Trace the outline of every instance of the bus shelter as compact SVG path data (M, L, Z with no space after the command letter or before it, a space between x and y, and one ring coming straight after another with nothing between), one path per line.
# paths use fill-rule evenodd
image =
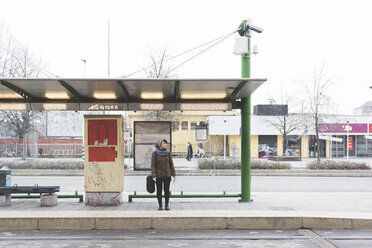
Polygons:
M238 78L222 79L148 79L106 78L98 79L75 78L0 78L0 110L38 111L157 111L225 111L240 108L242 117L241 134L249 139L242 139L241 190L241 201L250 201L250 159L246 159L250 152L250 104L246 105L242 100L249 98L258 87L264 83L267 79Z

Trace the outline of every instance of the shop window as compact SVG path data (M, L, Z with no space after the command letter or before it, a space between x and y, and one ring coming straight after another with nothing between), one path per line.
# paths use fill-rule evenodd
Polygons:
M197 122L191 122L191 130L196 130Z
M370 139L366 139L364 135L361 135L356 137L356 148L357 156L360 157L372 157L372 140Z
M316 139L315 135L309 135L309 151L309 157L317 157L317 152ZM319 143L320 157L325 157L326 151L326 141L321 139L320 138Z
M286 149L284 153L285 156L301 156L301 136L295 135L288 135L287 138L287 143L285 147L283 143L283 148L286 147Z
M259 138L259 158L261 158L273 156L277 156L277 136L275 135L260 135Z
M331 154L332 157L343 157L344 155L344 136L331 136L336 138L340 138L343 140L340 142L332 141L331 148L332 153Z
M186 121L182 121L181 126L182 126L182 130L188 130L188 122Z

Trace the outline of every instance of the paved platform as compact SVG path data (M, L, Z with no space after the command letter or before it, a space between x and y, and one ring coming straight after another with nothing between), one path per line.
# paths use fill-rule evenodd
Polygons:
M320 229L372 229L372 201L371 193L290 193L258 193L253 195L253 203L239 203L237 199L210 199L206 200L194 199L171 199L171 211L158 211L156 199L135 199L133 203L123 202L120 206L95 207L72 201L59 201L58 205L53 207L40 207L39 200L12 200L12 206L0 207L0 229L37 230L62 229L71 230L79 229L86 230L95 229L99 230L108 229L250 229L297 229L301 228Z

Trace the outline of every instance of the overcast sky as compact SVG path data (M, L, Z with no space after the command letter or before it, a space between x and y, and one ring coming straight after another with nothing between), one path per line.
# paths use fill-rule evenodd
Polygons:
M1 0L0 22L7 26L16 38L27 46L44 61L47 70L62 77L82 77L84 73L82 59L86 59L86 77L107 77L107 23L110 19L111 55L111 77L117 77L134 72L148 65L148 56L152 52L165 48L172 56L236 30L243 19L251 18L254 24L265 29L262 34L253 34L252 43L258 45L259 54L252 58L251 77L269 79L253 96L253 104L268 103L268 98L278 98L280 90L300 97L301 82L311 77L315 69L324 64L330 77L335 81L328 94L338 106L337 113L352 114L353 109L372 99L372 90L368 88L372 83L372 39L371 30L372 18L370 1L320 0L305 1L291 0L278 0L206 1L180 0L92 1L65 0L61 1L34 1ZM241 74L240 67L240 57L232 54L236 34L180 67L175 72L179 78L239 78ZM169 62L171 66L177 66L193 54ZM144 77L143 73L132 77Z

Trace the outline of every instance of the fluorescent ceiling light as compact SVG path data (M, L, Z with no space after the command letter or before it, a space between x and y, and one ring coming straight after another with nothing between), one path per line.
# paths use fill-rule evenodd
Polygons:
M141 94L141 98L144 99L163 99L163 93L161 92L142 92Z
M211 91L213 92L203 92L205 93L197 92L181 92L181 98L184 99L222 99L226 98L226 92L223 92L219 91L215 92Z
M52 103L50 104L43 104L43 109L46 110L65 110L67 109L67 105L65 104L58 104Z
M226 103L194 103L196 104L182 103L184 104L180 104L180 110L185 111L203 111L207 110L212 111L222 111L229 110L230 106L230 104Z
M45 97L49 99L70 99L69 94L68 96L67 92L61 91L60 92L56 91L48 91L45 93Z
M98 92L94 92L93 94L94 98L99 99L115 99L117 98L115 92L104 92L100 91Z
M163 110L164 106L163 104L140 104L141 111L142 110Z
M17 110L22 111L27 109L26 104L20 103L0 103L0 110Z
M16 93L12 92L2 92L4 93L0 94L0 98L5 99L16 99L23 98L22 96Z

